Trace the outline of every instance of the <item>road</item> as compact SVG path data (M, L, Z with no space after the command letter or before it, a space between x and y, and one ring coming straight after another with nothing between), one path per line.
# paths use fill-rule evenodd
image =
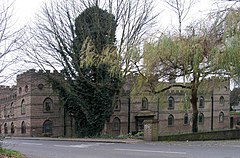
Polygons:
M215 141L183 142L143 142L134 144L112 143L86 142L60 141L28 140L4 140L4 145L8 148L20 151L24 154L29 158L114 158L147 158L145 157L154 158L218 158L236 158L240 157L239 155L240 145L240 140L234 141Z

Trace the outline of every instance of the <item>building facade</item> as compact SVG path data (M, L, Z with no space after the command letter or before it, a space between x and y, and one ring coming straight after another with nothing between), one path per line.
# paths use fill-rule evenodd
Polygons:
M130 90L127 88L132 86L126 86L120 98L116 103L116 107L112 116L110 120L107 124L107 132L115 135L131 133L135 133L140 131L144 131L144 120L154 120L158 121L159 126L158 127L159 134L188 133L192 131L192 108L190 102L190 92L186 90L182 89L171 89L167 91L160 94L151 95L147 93L144 95L128 95ZM223 80L218 78L211 78L213 79L206 80L200 88L198 95L198 110L199 114L198 121L198 127L200 132L216 130L224 130L230 128L230 111L229 107L230 103L230 83L228 79Z
M46 81L46 75L50 73L50 71L45 72L41 71L30 70L17 76L17 85L10 88L11 87L0 86L0 116L1 134L5 135L20 136L54 136L52 137L65 136L69 137L75 135L74 128L74 120L64 109L60 103L57 93L53 91L51 84ZM191 132L191 119L192 109L189 100L189 92L182 89L172 89L160 94L153 95L150 93L132 95L131 91L133 83L128 81L123 87L122 93L118 98L113 106L115 107L112 116L105 125L103 132L104 133L115 135L124 135L130 133L136 133L144 130L144 120L157 120L159 125L158 130L160 134L178 133ZM229 109L230 85L229 80L220 80L216 78L206 81L205 86L207 87L201 87L198 98L199 118L199 131L205 131L229 129ZM57 72L53 72L52 74L57 76ZM214 88L208 88L214 85Z
M11 88L9 87L0 86L0 91L6 91L3 93L1 93L1 97L0 108L1 133L5 135L24 136L64 136L64 109L60 106L57 94L52 90L51 84L46 82L46 75L43 71L35 72L35 70L30 70L26 72L17 76L17 85ZM50 73L49 71L46 73Z

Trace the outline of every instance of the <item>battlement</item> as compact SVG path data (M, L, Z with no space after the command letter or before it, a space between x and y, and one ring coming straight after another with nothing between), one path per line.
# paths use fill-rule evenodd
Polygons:
M16 88L16 86L14 85L10 87L11 86L1 85L0 86L0 90L3 91L7 91L12 90Z
M49 71L51 70L45 70L45 73L43 70L39 70L37 71L34 69L31 69L27 70L28 71L22 73L22 74L17 75L17 79L21 79L19 78L35 75L45 75L43 74L47 75L45 74L51 74L55 75L60 74L57 70Z

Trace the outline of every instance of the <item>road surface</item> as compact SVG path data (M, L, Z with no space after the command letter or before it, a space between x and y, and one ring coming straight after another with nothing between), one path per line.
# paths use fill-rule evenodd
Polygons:
M188 142L142 142L133 144L115 143L88 142L64 141L35 140L18 140L11 139L7 140L4 140L4 145L8 148L20 151L24 154L29 158L114 158L178 158L236 158L240 157L240 140L232 141L210 141Z

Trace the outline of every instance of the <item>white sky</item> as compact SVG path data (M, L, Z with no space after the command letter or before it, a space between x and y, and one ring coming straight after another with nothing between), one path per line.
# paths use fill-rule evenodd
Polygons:
M9 3L11 1L15 1L14 14L14 18L15 16L17 26L21 27L25 25L26 25L33 20L34 20L35 14L41 10L41 6L44 2L48 2L50 0L0 0L0 1L4 2L5 1ZM176 17L170 9L166 7L166 3L163 3L163 0L154 0L157 5L156 11L161 11L161 13L159 17L159 30L167 28L169 29L176 28L176 21L177 21ZM190 14L189 15L183 24L183 25L185 24L186 25L189 21L193 21L197 18L195 17L201 18L205 17L213 8L217 8L216 0L199 0L191 10ZM187 2L190 0L184 0Z
M19 23L24 24L25 24L34 18L34 14L41 9L41 5L43 2L47 2L47 0L15 0L15 8L16 14L15 14L17 18ZM192 10L191 14L191 16L192 14L194 19L196 14L197 15L199 16L204 14L212 8L213 1L209 0L199 0L199 1ZM175 20L173 16L172 18L172 13L161 0L156 0L155 3L157 3L159 6L159 10L163 11L162 12L160 15L161 23L168 24L173 24ZM185 0L187 1L189 0Z
M17 20L18 25L24 25L34 19L34 15L41 10L41 4L50 0L15 0L15 16ZM196 19L197 16L197 18L201 18L206 17L207 13L208 13L219 5L221 5L220 0L199 0L198 1L191 10L190 14L188 14L188 16L184 22L183 21L183 26ZM157 11L161 11L161 13L159 17L159 30L164 29L168 27L168 29L176 28L176 21L177 21L176 17L173 13L162 0L154 0L157 5L156 9ZM184 1L189 2L189 0ZM216 2L218 1L218 5Z

